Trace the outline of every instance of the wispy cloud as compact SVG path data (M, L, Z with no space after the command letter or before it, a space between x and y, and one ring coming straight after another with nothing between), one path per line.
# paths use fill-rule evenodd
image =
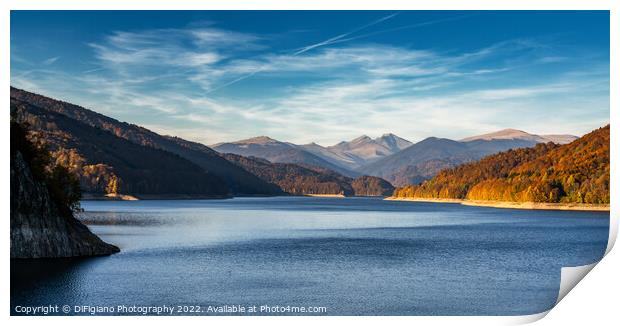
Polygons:
M479 15L480 14L469 14L465 15L460 15L446 18L427 21L399 26L365 33L348 37L341 37L330 42L327 44L335 44L353 41L383 34L412 29L453 21L471 17ZM354 33L349 33L348 36Z
M390 28L363 34L358 33L362 31L396 17L399 13L393 13L358 27L348 32L332 37L320 42L307 45L298 49L288 56L295 57L315 49L341 43L348 42L373 36L387 33L410 29L432 25L461 19L477 15L475 14L462 15L435 20L427 21ZM232 85L251 77L268 69L269 64L264 64L256 67L245 75L236 78L210 90L208 92L216 91ZM417 71L417 68L413 68L408 71Z
M323 41L305 46L293 52L290 56L294 57L302 54L311 50L332 44L337 42L342 39L360 31L395 17L398 13L394 13L380 18L376 20L345 33L335 36ZM236 78L221 85L219 85L207 91L210 92L216 91L225 88L244 80L250 78L259 73L264 71L267 67L266 64L254 68L254 69L246 74Z
M315 141L326 145L365 134L392 132L415 141L430 135L457 138L462 138L478 131L512 127L543 133L571 132L582 133L596 126L609 111L608 65L602 64L595 70L593 65L577 62L563 70L531 78L537 69L572 61L570 54L556 55L551 44L533 39L507 40L464 52L360 42L370 36L466 18L466 15L438 20L372 30L396 16L391 14L330 38L290 51L274 50L267 37L217 28L213 25L172 29L114 32L102 39L88 43L96 64L79 76L54 69L58 57L48 58L45 69L33 69L12 74L13 85L72 101L129 122L147 125L159 132L177 135L208 144L265 134L288 141L303 143Z
M305 46L294 52L293 55L298 55L317 48L328 45L333 44L349 36L385 21L395 17L399 13L395 13L380 18L369 23L356 28L348 32L335 36L323 41Z
M47 59L42 62L44 66L45 65L51 65L53 64L61 58L57 56L55 57L51 57Z
M109 36L102 42L89 44L95 52L95 57L104 65L129 65L152 66L195 67L211 65L227 57L233 51L250 50L260 48L257 42L259 37L249 34L233 32L210 27L194 29L163 29L132 32L118 31Z

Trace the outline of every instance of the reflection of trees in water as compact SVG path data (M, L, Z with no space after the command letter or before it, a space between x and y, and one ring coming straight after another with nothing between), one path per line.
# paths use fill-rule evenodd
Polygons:
M139 213L133 214L125 212L91 212L87 213L80 213L77 217L81 222L87 225L119 225L142 226L164 225L173 222L171 219L163 219L160 217L149 214Z

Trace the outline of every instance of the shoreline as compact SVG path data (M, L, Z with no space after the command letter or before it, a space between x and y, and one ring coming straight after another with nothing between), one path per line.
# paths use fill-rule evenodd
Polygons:
M203 199L225 199L234 198L231 196L204 196L182 195L139 195L111 194L98 194L86 193L82 195L81 200L88 201L129 201L152 200L190 200L194 199L198 200Z
M435 203L453 203L468 206L486 207L512 209L535 210L556 210L579 211L591 211L610 212L610 205L606 204L590 204L568 203L548 203L526 202L485 201L483 200L468 200L444 198L418 198L396 197L387 197L383 200L402 201L424 202Z
M178 194L168 195L138 195L112 194L103 194L83 193L81 200L90 201L130 201L153 200L195 200L216 199L251 198L291 197L296 197L294 196L305 197L344 198L351 197L341 194L301 194L297 195L291 194L269 195L248 195L226 196L205 196L183 195Z

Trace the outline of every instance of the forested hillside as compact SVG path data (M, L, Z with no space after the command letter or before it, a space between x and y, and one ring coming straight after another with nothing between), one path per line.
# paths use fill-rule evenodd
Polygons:
M117 137L108 131L85 124L61 114L49 111L15 99L11 99L11 113L17 122L24 124L30 129L29 138L39 144L49 148L52 166L64 167L77 177L84 192L100 194L163 195L185 195L203 197L223 197L231 195L229 189L224 181L195 164L172 153L151 147L139 145L122 138Z
M223 154L227 159L266 181L277 185L286 193L294 195L332 195L355 196L385 196L391 194L394 188L390 183L380 178L375 177L365 176L354 179L344 176L328 169L318 167L299 164L283 163L271 163L265 159L253 157L246 157L234 154Z
M356 196L389 196L393 193L394 189L393 185L387 181L381 178L372 176L362 176L355 179L351 182L351 186Z
M168 152L178 156L193 163L209 173L218 177L224 181L234 195L272 195L281 192L278 188L263 181L254 175L229 162L218 153L204 145L175 137L163 136L147 129L130 123L122 122L76 105L11 87L11 102L16 101L42 109L48 112L57 113L88 126L102 130L131 143Z
M571 203L606 204L610 203L610 126L606 125L566 145L558 145L551 143L539 144L534 147L511 150L486 157L476 162L468 163L440 172L437 176L418 185L412 185L396 189L394 193L394 197L433 198L444 198L522 202Z
M285 163L272 163L264 159L252 157L246 157L234 154L223 154L227 159L240 166L264 180L278 185L284 192L295 195L312 194L330 194L353 195L352 189L344 177L335 173L331 174L321 173L312 170L295 164Z

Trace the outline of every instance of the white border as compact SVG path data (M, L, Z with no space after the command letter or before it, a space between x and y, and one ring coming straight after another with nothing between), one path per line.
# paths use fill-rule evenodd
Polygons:
M618 11L620 2L611 0L487 0L443 0L423 1L391 0L371 1L365 0L336 2L332 0L231 0L209 1L187 0L91 0L87 1L69 0L2 0L0 4L0 60L3 73L0 77L2 81L5 107L4 128L0 128L2 149L5 158L0 162L2 171L8 171L9 123L8 105L10 78L10 22L10 10L93 10L97 9L116 10L308 10L611 10L611 89L618 89L619 72L617 61L620 25ZM451 325L457 322L464 325L507 324L530 322L543 318L547 313L532 316L510 317L216 317L59 317L52 318L38 317L9 317L10 298L9 283L9 218L7 213L4 220L4 228L1 234L2 246L0 253L3 264L1 278L5 285L0 305L6 311L2 319L14 325L37 323L72 325L108 325L112 323L124 323L143 322L165 325L173 323L199 324L248 322L268 325L305 324L326 323L330 324L355 323L361 325L380 323L408 324L415 323L443 325ZM619 183L618 166L620 160L614 158L620 145L617 130L611 127L612 169L612 206L610 240L606 258L592 270L592 276L587 277L555 308L539 323L551 325L582 323L596 321L607 322L617 320L617 301L620 284L617 280L620 263L620 253L610 251L616 238L618 229L618 193L615 186ZM2 193L0 197L4 211L9 212L9 174L1 173ZM612 109L610 120L613 127L619 122L617 109ZM611 108L617 107L618 97L612 91L610 101Z

